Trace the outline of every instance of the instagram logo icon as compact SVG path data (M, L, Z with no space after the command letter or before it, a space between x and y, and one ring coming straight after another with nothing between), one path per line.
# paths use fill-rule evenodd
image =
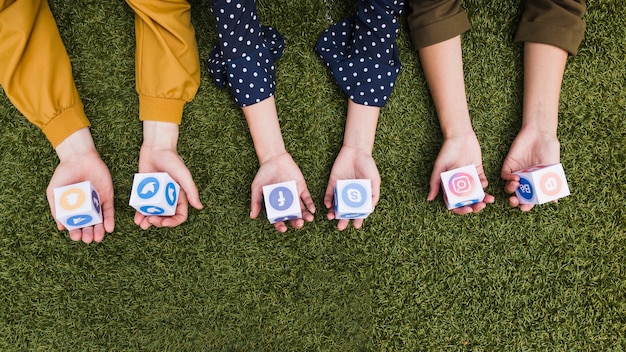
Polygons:
M463 172L452 175L448 183L449 189L455 196L462 197L470 194L473 192L474 186L472 176Z

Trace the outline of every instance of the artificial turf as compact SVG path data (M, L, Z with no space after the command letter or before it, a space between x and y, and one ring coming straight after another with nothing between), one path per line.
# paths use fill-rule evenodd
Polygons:
M559 126L562 162L573 194L556 204L544 204L527 213L508 207L500 174L501 164L521 124L522 50L512 39L523 1L464 1L473 28L462 37L468 99L473 125L482 147L485 170L497 202L478 214L457 217L446 210L441 199L427 203L428 179L443 138L416 53L411 48L403 16L398 42L403 68L389 102L381 113L374 153L382 180L380 202L361 230L338 231L325 217L322 200L330 169L341 145L347 102L313 49L316 39L328 25L352 13L355 1L301 0L258 0L260 22L277 28L286 39L286 50L276 67L277 80L276 101L286 145L302 171L319 210L313 223L279 235L265 219L249 220L250 185L258 165L244 119L228 91L215 88L204 68L199 93L185 108L178 149L193 175L206 209L190 212L189 220L177 228L142 231L132 223L134 210L127 205L142 137L134 82L134 46L133 11L122 1L51 1L100 154L111 170L115 187L116 231L99 244L74 243L56 229L44 193L58 159L41 132L17 112L3 93L0 101L0 350L222 350L245 351L268 350L391 350L626 350L626 224L625 207L626 65L626 3L621 0L588 0L587 31L578 55L569 59L562 89ZM207 0L190 2L202 62L217 42Z

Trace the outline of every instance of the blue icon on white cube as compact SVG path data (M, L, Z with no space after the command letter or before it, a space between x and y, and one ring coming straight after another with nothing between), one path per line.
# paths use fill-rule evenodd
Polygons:
M142 214L148 216L170 216L176 214L176 205L181 187L165 172L157 173L139 173L135 174L129 204Z
M295 181L288 181L286 182L264 186L263 187L263 191L266 211L268 219L272 224L278 222L302 218L302 215Z
M335 189L335 195L334 199L335 207L335 219L362 219L367 217L373 210L372 201L371 181L368 179L356 179L352 180L338 180Z
M150 199L154 197L157 193L160 187L160 184L158 179L154 177L146 177L140 182L137 188L137 195L142 199Z
M55 213L56 219L62 223L66 229L71 230L102 223L102 219L100 199L99 195L93 186L88 180L83 182L61 187L54 189L55 207Z
M72 226L79 227L83 227L89 223L93 220L93 217L87 214L81 214L83 215L78 215L70 217L66 220L69 225Z
M279 211L283 211L290 208L292 206L294 197L292 191L285 187L280 186L275 188L270 192L269 196L269 200L271 207Z
M524 178L520 178L520 182L519 180L520 185L517 190L517 192L521 198L522 198L527 201L532 201L534 197L534 191L531 183L528 179Z
M142 213L152 215L162 215L165 211L164 209L156 206L147 205L142 207L141 206L140 210Z
M166 186L165 196L167 202L170 206L174 206L176 204L178 192L177 192L175 184L173 182L169 182Z

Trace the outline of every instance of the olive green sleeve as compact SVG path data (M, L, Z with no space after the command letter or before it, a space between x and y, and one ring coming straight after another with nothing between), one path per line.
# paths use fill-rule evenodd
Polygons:
M470 29L471 26L465 11L461 6L461 0L408 0L407 18L412 44L415 50L417 50L450 39L459 35Z
M526 0L525 7L517 31L514 38L515 42L534 42L548 44L561 48L565 50L572 55L576 54L582 41L585 28L585 24L582 18L586 10L585 0Z

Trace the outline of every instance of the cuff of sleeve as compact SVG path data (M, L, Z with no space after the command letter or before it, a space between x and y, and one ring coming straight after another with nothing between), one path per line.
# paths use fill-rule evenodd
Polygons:
M207 62L207 67L216 86L220 88L229 87L237 104L241 107L252 105L268 98L273 95L275 88L275 63L282 56L284 48L284 39L277 30L266 26L261 26L261 32L262 42L253 47L252 51L235 59L224 59L219 45L213 49Z
M344 93L352 100L360 105L383 107L391 94L397 77L401 68L401 63L395 41L382 41L386 46L381 45L377 54L371 53L371 48L360 42L355 45L355 38L365 38L364 34L358 32L359 26L355 23L355 19L351 17L335 24L330 27L321 35L316 44L316 51L322 60L330 70L334 80ZM389 38L395 33L395 28L390 28ZM386 53L384 58L381 52Z
M65 110L55 117L47 124L42 129L44 134L48 139L54 148L69 136L78 130L90 126L89 120L86 117L82 103L78 103Z
M521 22L515 35L514 40L516 42L534 42L552 45L560 48L566 51L571 55L576 55L584 34L584 23L581 31L577 31L570 28L535 22Z
M139 117L141 121L154 121L175 123L180 125L182 118L184 106L186 102L185 100L170 99L153 97L140 95L139 98Z
M452 16L437 22L420 27L417 26L417 23L408 22L413 48L416 50L448 40L462 34L471 28L466 12L462 11Z

